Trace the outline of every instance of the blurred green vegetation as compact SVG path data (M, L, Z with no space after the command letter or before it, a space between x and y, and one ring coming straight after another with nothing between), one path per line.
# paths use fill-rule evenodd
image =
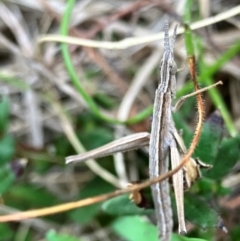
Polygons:
M187 220L195 225L193 230L186 236L173 234L172 241L194 241L215 240L216 229L223 227L222 213L221 209L210 204L216 204L219 198L229 194L230 190L221 186L221 179L226 176L240 158L240 136L237 132L225 103L219 91L215 88L209 91L209 95L216 108L220 110L229 135L223 137L223 127L210 121L205 123L202 132L200 141L193 156L213 166L213 168L207 171L203 170L203 178L194 184L185 196L185 207ZM152 208L146 209L137 207L129 200L128 196L124 195L107 201L42 219L55 222L60 225L64 223L76 223L86 228L93 220L97 220L102 227L110 229L116 236L128 241L157 241L157 228L145 220L141 215L148 215L154 212ZM13 164L20 153L17 149L13 135L8 133L8 128L10 124L9 109L9 100L4 96L0 103L0 192L3 204L20 210L27 210L55 205L64 202L60 198L54 195L45 188L28 182L24 175L20 175ZM104 93L98 93L92 98L83 88L74 68L67 44L61 44L62 56L71 80L79 93L88 105L90 111L84 111L74 119L76 134L88 151L114 140L113 129L117 124L127 125L141 121L151 116L152 106L148 107L132 119L124 122L107 117L101 112L99 107L110 109L115 107L117 103L111 97ZM58 136L51 143L55 150L54 154L44 151L42 156L32 150L26 153L31 161L23 172L33 171L44 177L48 170L56 166L65 171L64 158L75 153L68 139L64 136ZM200 38L189 31L185 33L186 43L187 54L194 54L194 47L200 53L197 57L199 65L199 81L204 87L214 83L214 74L227 62L239 53L240 45L239 41L217 59L215 63L210 66L203 62L203 44ZM174 119L177 129L182 131L183 139L188 147L194 133L187 122L192 118L192 111L195 107L195 98L190 98L181 108L178 113L173 114ZM76 199L81 199L112 191L116 189L105 181L95 176L83 185ZM9 241L14 240L18 223L0 224L0 241ZM45 235L46 241L70 241L81 240L81 238L63 232L50 230ZM61 34L67 36L70 16L76 1L70 0L61 24ZM148 157L137 151L140 179L146 179L146 174L148 163ZM22 90L28 90L29 87L17 79L1 75L2 80ZM111 156L100 159L99 164L110 172L115 173ZM237 240L239 236L239 224L229 228L231 240ZM178 97L191 92L191 84L187 84L177 93ZM188 1L188 10L185 14L185 23L190 23L191 1ZM29 230L25 240L30 240L33 236L33 230ZM86 78L91 78L93 72L86 73ZM147 195L148 201L151 202L151 197ZM193 46L193 42L197 42L197 46ZM55 164L52 160L57 160ZM150 193L149 189L145 192ZM192 237L201 237L201 239Z

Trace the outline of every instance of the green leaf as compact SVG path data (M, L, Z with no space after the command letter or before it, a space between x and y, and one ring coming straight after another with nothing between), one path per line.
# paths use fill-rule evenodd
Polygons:
M2 102L0 102L0 133L1 135L6 132L6 130L8 125L9 109L9 102L7 98L3 98Z
M151 214L155 211L152 209L148 209L140 208L134 203L129 199L129 195L121 195L123 196L119 196L106 201L102 204L102 210L107 213L113 215L142 215Z
M98 177L97 177L85 185L83 189L81 190L80 197L82 199L109 192L114 190L113 186ZM70 212L69 216L73 221L78 223L85 224L89 223L98 213L100 209L101 205L101 203L97 203L95 204L76 209Z
M182 241L208 241L208 240L196 238L190 238L184 237L183 239L181 238L175 240L178 241L176 240Z
M121 217L112 223L111 227L115 233L116 233L121 237L129 241L147 241L145 240L152 241L158 241L158 235L157 228L151 224L147 222L145 221L147 220L137 217Z
M238 240L240 236L240 230L239 225L234 226L236 227L231 228L230 233L230 239L228 240Z
M11 205L20 209L27 209L39 207L44 207L58 204L59 203L56 197L43 188L34 186L30 184L15 183L14 188L12 188L6 193L6 197L5 200L8 205Z
M218 214L214 209L210 207L208 203L202 199L201 199L196 196L192 196L188 194L185 194L184 207L185 205L185 216L188 221L202 227L202 228L219 227L221 226L222 222L221 218Z
M5 164L6 163L11 160L15 151L15 146L13 137L10 135L5 135L0 141L0 166Z
M111 225L111 229L122 238L128 241L159 241L157 228L153 225L145 220L145 219L135 216L125 216L127 217L122 217L115 220ZM181 235L172 234L172 236L171 241L205 241L207 240L193 238L189 238Z
M8 241L13 240L14 233L12 229L10 228L8 224L2 223L0 225L0 241Z
M202 161L209 164L213 164L215 159L218 152L218 148L220 141L222 133L222 128L214 123L209 122L205 122L202 130L200 140L196 149L193 156L198 158ZM182 134L185 144L188 146L193 137L193 134L186 125L181 116L179 113L173 115L175 123L175 124L178 130L182 130L183 134Z
M217 151L218 153L215 159L214 158L213 168L207 172L205 176L215 179L220 179L224 176L227 175L232 168L239 159L240 157L240 151L239 153L240 147L240 136L238 136L234 138L225 139L221 142L220 147Z
M7 164L0 167L0 195L1 195L8 190L8 189L15 179L15 176L9 164Z
M94 127L94 129L88 130L84 132L81 132L81 135L79 136L84 145L87 149L91 150L98 147L110 142L113 140L113 136L112 133L109 129L105 128L99 128Z
M204 196L205 199L212 200L217 196L223 196L230 195L231 191L229 188L226 188L222 186L221 187L221 183L210 178L203 177L196 183L195 188L196 191L197 189L197 195L202 196Z
M201 134L200 140L196 149L194 153L194 156L198 158L202 161L209 164L213 164L213 163L218 152L218 147L222 132L221 128L210 123L204 123L203 128Z
M59 234L54 231L55 230L51 230L47 232L46 237L47 241L80 241L80 239L67 234Z
M61 136L57 139L56 139L55 143L56 155L63 156L61 157L67 156L73 154L70 152L69 154L69 150L73 152L71 145L68 140L67 140L65 136Z
M202 195L206 198L210 197L213 198L213 194L215 193L218 188L218 185L216 181L212 179L206 178L204 175L204 177L199 180L198 180L197 184L196 184L199 190L198 189L198 194Z
M217 212L208 206L206 202L196 197L191 196L188 194L185 199L185 207L186 219L195 224L204 228L211 227L218 227L221 223L221 219ZM125 196L120 196L116 198L111 199L103 203L102 209L109 214L116 215L140 215L152 213L155 211L150 209L148 210L138 208L135 204L130 201L127 195L123 195Z

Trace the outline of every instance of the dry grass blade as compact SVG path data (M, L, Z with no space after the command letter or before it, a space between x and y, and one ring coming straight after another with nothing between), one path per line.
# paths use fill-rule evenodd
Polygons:
M137 45L151 42L160 40L164 38L164 34L163 33L159 33L151 36L139 38L127 38L118 42L111 42L97 41L85 39L81 39L72 37L68 37L56 35L42 36L38 39L38 43L40 44L46 42L63 42L65 43L77 45L91 47L95 48L114 49L124 49ZM222 21L237 15L240 13L240 5L229 10L217 15L194 23L190 25L191 29L194 30ZM184 32L184 28L179 27L178 31L178 35Z
M66 164L68 164L74 162L80 162L85 161L91 158L98 158L106 156L111 155L118 152L124 152L136 149L142 147L147 146L149 143L149 136L150 134L146 132L142 132L144 133L138 133L126 136L119 139L103 146L95 149L86 153L84 153L74 156L70 156L66 158Z

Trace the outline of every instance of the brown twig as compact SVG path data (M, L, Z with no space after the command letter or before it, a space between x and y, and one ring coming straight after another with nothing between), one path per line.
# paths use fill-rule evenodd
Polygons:
M38 209L22 212L1 216L0 217L0 222L5 222L23 220L25 219L37 217L50 215L54 214L71 210L77 208L85 206L90 205L107 200L111 198L131 192L140 190L149 186L155 183L160 182L170 177L178 171L183 167L185 163L182 161L179 166L178 166L174 169L158 177L150 180L148 180L140 184L136 184L124 189L119 190L109 193L92 197L81 200L75 202L71 202L46 208Z

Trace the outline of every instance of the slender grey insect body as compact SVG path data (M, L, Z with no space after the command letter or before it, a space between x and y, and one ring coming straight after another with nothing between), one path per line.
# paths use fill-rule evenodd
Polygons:
M153 112L153 118L151 130L149 152L149 174L151 179L159 176L168 171L168 157L170 153L170 148L175 148L177 151L175 138L172 133L175 127L173 122L171 113L172 107L172 98L175 94L176 82L175 73L176 75L176 66L174 61L173 50L174 43L176 36L176 31L177 27L175 27L173 41L170 49L168 24L167 22L165 27L164 52L160 69L160 74L161 82L156 91L155 96ZM166 241L170 240L173 225L171 204L169 190L169 185L168 180L164 180L163 182L155 184L151 186L157 221L157 225L160 232L160 237L162 241ZM185 232L185 225L182 226ZM176 184L176 175L174 181ZM178 173L178 178L181 177Z

